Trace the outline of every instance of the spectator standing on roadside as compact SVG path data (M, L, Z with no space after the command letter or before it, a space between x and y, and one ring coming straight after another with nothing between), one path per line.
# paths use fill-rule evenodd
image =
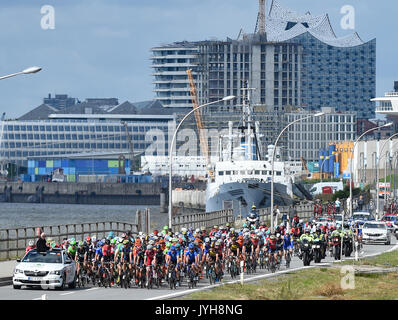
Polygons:
M361 194L360 197L358 201L358 208L361 212L363 210L364 202L363 197Z
M341 203L338 197L335 202L335 206L336 214L340 214L340 211Z
M274 227L275 229L277 225L278 227L278 219L280 215L279 205L275 205L275 207L273 211L272 217L274 220Z

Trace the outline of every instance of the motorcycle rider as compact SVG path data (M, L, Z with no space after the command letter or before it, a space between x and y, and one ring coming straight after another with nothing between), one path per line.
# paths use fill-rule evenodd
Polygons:
M254 225L257 229L259 226L259 217L256 208L257 207L253 204L251 208L251 210L247 218L247 219L249 226Z
M302 244L304 240L307 240L309 244L312 244L313 240L314 240L313 235L310 234L310 230L311 229L307 228L305 229L305 233L302 234L299 241L300 241L300 244ZM302 255L303 253L300 245L300 249L299 258L302 259Z

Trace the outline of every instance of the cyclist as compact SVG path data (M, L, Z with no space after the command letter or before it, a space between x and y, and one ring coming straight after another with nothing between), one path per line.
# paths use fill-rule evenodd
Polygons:
M174 267L176 272L178 284L180 280L178 270L180 258L180 252L176 250L176 246L175 245L171 245L170 248L167 253L166 258L166 266L169 266L170 268Z
M289 253L291 258L293 254L294 241L293 238L293 233L291 230L290 233L288 232L287 231L283 238L283 245L284 257L286 261L286 265L288 263L286 258L287 256L288 251Z
M72 259L74 260L75 258L76 253L77 249L76 246L76 242L73 238L70 242L70 246L68 248L67 252Z
M35 249L36 247L33 240L30 240L28 244L28 245L25 250L25 254L26 254L31 250Z
M79 274L80 268L82 264L84 270L84 263L86 259L86 251L83 242L79 242L79 245L77 249L75 254L76 270L77 274Z
M184 262L186 266L192 268L193 271L195 275L194 280L197 281L198 281L198 275L200 270L199 270L198 266L199 260L199 256L198 252L195 251L195 245L192 243L190 243L188 247L188 251L185 252Z
M146 249L145 251L144 258L146 269L146 287L148 287L149 283L149 278L150 272L154 273L154 269L152 269L152 267L155 268L156 266L156 260L155 258L156 252L155 252L152 244L149 244Z

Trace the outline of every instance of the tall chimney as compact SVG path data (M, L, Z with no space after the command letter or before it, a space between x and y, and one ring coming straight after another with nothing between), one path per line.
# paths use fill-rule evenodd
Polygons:
M258 33L261 34L265 34L266 32L266 0L259 0L259 9L258 20L259 18L258 25Z

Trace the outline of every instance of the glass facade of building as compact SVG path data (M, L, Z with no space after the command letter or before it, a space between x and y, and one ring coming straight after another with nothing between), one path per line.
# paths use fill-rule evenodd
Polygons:
M29 157L37 156L70 154L92 152L110 152L131 151L128 138L125 127L119 120L102 120L94 121L90 120L64 119L22 121L2 121L0 128L1 143L0 146L0 154L2 161L14 163L21 166L27 167L27 161ZM127 121L129 134L134 150L134 154L143 152L153 143L153 139L147 135L153 130L153 132L163 132L165 141L164 142L166 155L168 148L167 140L168 138L169 126L174 123L173 117L168 118L163 119L151 120L150 119L140 120L138 119Z

